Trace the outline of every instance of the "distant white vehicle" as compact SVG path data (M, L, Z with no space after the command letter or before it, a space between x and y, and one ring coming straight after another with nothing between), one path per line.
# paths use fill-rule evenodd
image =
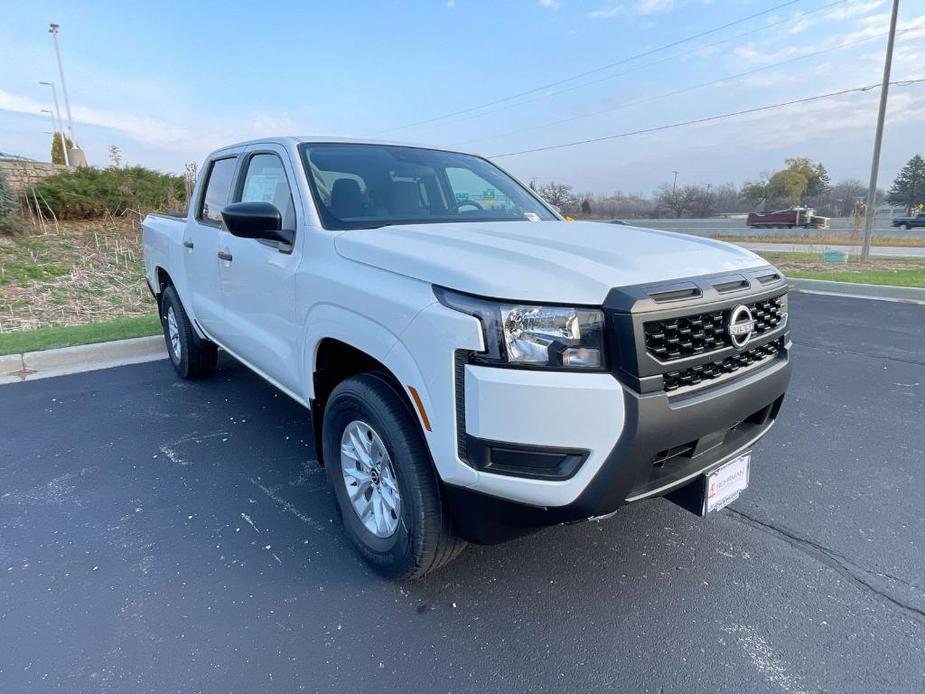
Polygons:
M699 237L602 223L570 224L525 186L481 157L435 149L333 139L287 137L228 146L207 157L185 218L151 214L143 221L146 277L159 306L171 361L182 378L197 378L213 371L219 346L312 411L319 461L325 465L344 527L363 557L388 577L418 577L455 557L466 541L496 542L543 525L605 517L624 504L669 494L701 514L723 507L747 486L751 448L777 417L791 373L786 281L779 271L743 248Z

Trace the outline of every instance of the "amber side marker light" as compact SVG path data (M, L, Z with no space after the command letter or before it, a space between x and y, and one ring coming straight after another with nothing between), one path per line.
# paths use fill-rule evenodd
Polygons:
M414 386L408 385L409 391L422 420L423 425L428 432L432 431L428 416L418 393Z

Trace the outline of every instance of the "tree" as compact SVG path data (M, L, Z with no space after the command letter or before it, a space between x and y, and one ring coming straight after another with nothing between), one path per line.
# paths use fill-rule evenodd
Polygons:
M680 218L686 208L687 204L684 194L684 187L679 189L675 186L664 183L658 190L655 197L658 208L670 211L676 218Z
M582 200L580 208L583 215L589 215L592 213L592 209L591 202L589 197L586 197Z
M685 215L695 217L706 217L712 214L714 210L714 197L709 188L693 185L678 187L666 183L661 186L656 194L656 203L661 210L669 210L677 219Z
M69 150L73 148L73 144L70 139L60 132L54 132L51 150L51 155L52 163L62 165L66 164L64 153L64 146L66 146Z
M753 208L757 209L761 204L767 200L768 196L768 181L751 181L747 180L743 185L740 195L742 199L749 203Z
M785 159L786 168L765 176L766 180L757 182L747 181L742 188L741 197L756 210L763 202L766 209L805 203L807 198L817 198L825 194L830 188L830 181L828 173L824 166L804 157Z
M20 222L18 218L19 204L17 197L3 173L0 171L0 230L5 230L14 231L20 228Z
M785 160L787 167L786 171L790 171L802 175L806 180L806 187L800 197L801 204L806 197L815 197L827 192L830 186L830 181L828 173L823 164L814 162L807 158L801 157L799 158L791 158Z
M858 179L845 179L831 186L828 191L816 200L815 205L820 213L828 216L839 217L850 217L854 212L859 201L863 204L867 193L867 186Z
M897 175L885 199L891 204L905 206L907 214L911 214L912 209L925 203L925 161L922 156L917 154L910 159Z
M772 175L767 184L766 199L769 206L774 207L786 205L792 205L800 201L804 198L808 185L807 177L802 173L789 169L784 169Z
M109 146L108 151L108 156L110 161L113 168L120 168L123 158L121 150L118 146L113 144Z
M729 182L714 187L713 192L713 206L716 212L723 213L729 213L743 211L740 200L740 192L735 183Z
M564 209L574 204L575 200L571 192L572 186L552 181L540 187L538 191L541 197L550 204L560 209Z
M599 196L594 199L594 209L600 217L622 218L627 217L642 217L651 216L656 213L653 201L638 195L628 195L618 191L609 195Z

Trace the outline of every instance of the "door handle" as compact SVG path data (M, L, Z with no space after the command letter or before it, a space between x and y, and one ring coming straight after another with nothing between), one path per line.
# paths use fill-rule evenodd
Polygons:
M217 257L225 261L232 262L233 258L232 254L222 251L217 252Z
M188 239L183 241L183 245L185 248L192 249L194 248L194 242Z

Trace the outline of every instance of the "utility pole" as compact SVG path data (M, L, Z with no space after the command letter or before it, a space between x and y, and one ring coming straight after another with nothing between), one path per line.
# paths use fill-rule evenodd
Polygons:
M887 46L881 91L877 125L873 153L870 180L864 222L864 233L861 257L865 260L869 259L873 223L875 211L878 173L891 70L892 59L895 39L899 0L893 0L889 34Z
M54 82L44 81L40 81L39 84L50 86L52 92L56 115L58 124L63 124L58 100L56 87ZM62 143L65 165L69 167L69 157L67 144L64 138L65 136L63 130L61 133ZM53 138L57 137L57 134L53 134ZM57 125L54 131L57 133Z
M677 181L679 173L679 171L675 170L674 172L673 170L674 177L672 189L673 196L676 192Z

